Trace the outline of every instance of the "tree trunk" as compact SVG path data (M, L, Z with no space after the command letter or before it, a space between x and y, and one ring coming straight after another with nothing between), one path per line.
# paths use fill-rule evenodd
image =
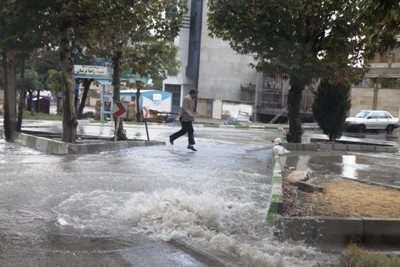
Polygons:
M16 97L16 51L9 51L4 53L3 54L4 81L4 125L5 137L7 141L11 141L13 132L16 130L16 108L17 104Z
M290 82L291 87L288 96L288 111L289 127L289 131L286 138L289 143L301 143L301 139L303 132L301 124L300 115L300 105L302 97L302 93L305 87L305 83L302 82L292 78L291 77Z
M115 102L120 101L120 79L121 65L122 51L115 51L113 57L112 56L113 68L113 78L112 82L113 86L113 100L115 106ZM123 129L123 124L122 120L119 120L120 122L117 129L117 121L118 121L116 117L114 117L115 127L115 135L117 136L117 140L127 140L126 134L125 133Z
M60 116L62 113L61 103L62 97L62 91L57 91L56 94L56 107L57 105L56 111L56 115Z
M83 109L85 108L86 101L90 86L93 80L94 79L84 79L83 81L84 89L81 100L78 110L77 114L77 118L80 119L82 118Z
M37 90L36 98L37 98L35 106L35 112L40 113L40 90Z
M4 121L3 119L5 137L7 141L11 141L12 132L10 126L10 115L9 106L9 102L8 75L8 66L7 62L8 60L6 51L2 53L3 61L3 71L4 77L3 75L4 83L3 87L4 91L4 103L3 107L4 111Z
M77 135L77 127L78 123L77 121L74 102L75 100L75 90L74 67L74 63L73 59L74 57L72 41L70 37L70 33L71 29L66 23L62 23L60 29L61 36L60 49L60 57L62 73L63 85L63 99L62 103L63 117L63 123L62 141L71 143L75 143Z
M33 97L33 90L28 90L29 95L28 102L28 110L32 112L31 113L33 116L34 114L33 99L32 101Z
M136 100L136 104L137 110L136 117L138 122L142 121L142 111L140 107L140 92L141 94L140 89L140 84L137 83L137 87Z
M26 95L25 82L25 58L22 59L21 72L21 85L19 89L19 93L18 106L18 115L16 129L19 132L21 132L23 116L23 111L24 113Z

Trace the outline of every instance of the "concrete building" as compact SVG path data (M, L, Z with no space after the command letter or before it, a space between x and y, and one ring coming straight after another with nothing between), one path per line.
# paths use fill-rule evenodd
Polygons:
M398 48L386 54L376 54L374 59L370 63L371 66L369 71L362 82L352 88L351 95L352 106L350 111L350 115L354 115L359 111L363 109L386 110L396 117L400 116L400 48Z
M239 55L229 47L229 43L225 42L220 39L213 39L208 35L207 24L207 0L189 0L189 6L190 10L184 20L184 24L179 35L175 42L180 48L181 71L177 76L170 76L163 84L164 90L173 93L173 110L178 111L183 98L191 89L195 88L199 90L197 106L197 111L200 116L219 118L222 116L222 106L224 101L241 103L241 86L255 84L257 72L248 65L254 60L249 56Z

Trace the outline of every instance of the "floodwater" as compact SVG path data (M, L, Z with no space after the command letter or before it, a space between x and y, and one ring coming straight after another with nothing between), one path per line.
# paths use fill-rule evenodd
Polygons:
M316 174L330 175L334 177L343 177L392 186L399 187L400 189L400 163L400 153L363 153L336 151L323 152L311 151L292 151L289 153L281 156L281 163L299 170L310 170Z
M198 131L197 146L199 151L195 153L186 150L186 138L176 140L174 146L139 147L119 152L77 156L51 156L0 140L0 266L213 266L206 262L187 255L168 245L168 241L176 239L188 240L209 251L225 254L240 266L312 266L338 262L338 255L325 253L300 243L280 242L273 237L273 231L266 226L266 216L270 198L273 162L272 145L262 141L270 137L264 132L224 133L220 131L215 139L206 138L211 133ZM166 139L167 135L159 133L155 135ZM243 142L238 142L238 135L242 135ZM168 260L161 261L162 256Z

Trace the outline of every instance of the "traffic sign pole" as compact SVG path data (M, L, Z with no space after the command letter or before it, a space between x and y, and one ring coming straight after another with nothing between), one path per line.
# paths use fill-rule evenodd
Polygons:
M149 110L148 107L146 107L146 106L142 108L143 119L144 119L146 131L147 137L148 142L150 139L149 140L149 135L147 123L147 118L151 117L150 116Z
M114 137L114 141L117 141L118 136L118 132L120 125L121 118L119 117L117 117L117 120L115 126Z
M150 141L149 136L148 128L147 123L147 119L144 119L146 131L147 136L147 140Z

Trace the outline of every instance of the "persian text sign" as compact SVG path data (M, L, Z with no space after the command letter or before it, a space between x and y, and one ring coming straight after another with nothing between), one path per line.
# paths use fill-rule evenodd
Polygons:
M74 65L74 74L79 75L90 75L102 76L106 76L111 74L110 68L102 66L86 65Z

